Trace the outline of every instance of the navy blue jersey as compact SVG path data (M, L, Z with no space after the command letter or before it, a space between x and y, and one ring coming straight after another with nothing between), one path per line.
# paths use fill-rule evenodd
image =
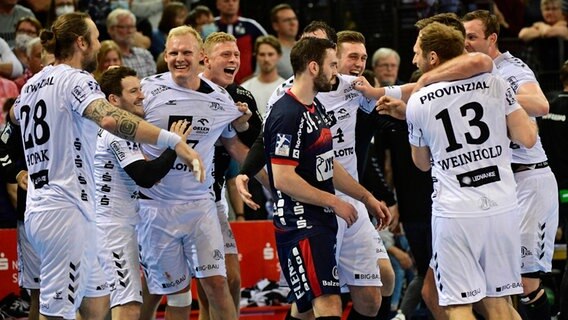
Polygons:
M302 232L303 236L318 233L316 226L330 227L336 230L337 226L335 215L331 209L316 206L300 202L281 192L274 187L274 179L272 169L273 164L295 165L295 172L312 186L316 188L334 194L334 188L332 180L333 174L333 161L332 138L330 128L330 121L323 107L317 99L311 106L307 106L298 101L288 90L274 105L265 123L264 133L265 153L268 160L268 170L272 192L275 200L274 224L276 228L277 236L287 232L305 230L309 232ZM295 236L291 236L290 241L294 240Z

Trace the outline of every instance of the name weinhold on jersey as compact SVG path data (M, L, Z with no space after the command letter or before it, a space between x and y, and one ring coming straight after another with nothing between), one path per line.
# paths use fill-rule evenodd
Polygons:
M502 147L498 145L497 146L479 149L471 151L454 156L441 160L437 162L442 170L447 170L451 168L455 168L473 162L479 161L485 159L490 159L498 157L502 154Z
M483 81L477 81L475 82L460 84L438 89L432 92L429 92L419 98L422 105L426 101L431 101L444 96L449 95L476 90L489 89L489 86Z

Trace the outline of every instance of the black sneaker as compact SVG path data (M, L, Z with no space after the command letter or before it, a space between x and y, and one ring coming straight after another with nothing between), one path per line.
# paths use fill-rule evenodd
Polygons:
M24 300L12 293L0 301L0 310L4 313L13 318L21 318L28 317L29 313L29 309L30 307L28 302Z

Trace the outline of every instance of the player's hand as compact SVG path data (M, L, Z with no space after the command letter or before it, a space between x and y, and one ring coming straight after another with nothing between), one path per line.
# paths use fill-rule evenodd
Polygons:
M364 76L359 76L352 83L354 88L362 93L365 97L369 98L373 98L373 94L371 92L374 88L367 80Z
M28 171L24 170L21 170L17 175L16 177L17 185L22 189L27 191L28 179Z
M178 143L177 143L174 150L179 157L191 168L196 178L199 182L205 182L205 167L201 158L199 154L192 148L186 143L186 140L182 140Z
M406 120L406 103L402 100L387 96L383 96L377 101L377 105L376 109L379 114L388 115L394 118L401 120Z
M188 121L184 119L185 120L180 120L173 123L172 124L169 131L170 131L176 134L180 137L182 141L186 141L189 134L191 133L192 129L191 125Z
M357 211L354 206L338 198L337 199L336 204L331 207L336 215L346 221L348 227L349 227L354 224L357 220L358 219L358 215Z
M369 213L375 217L377 221L376 229L380 230L384 229L388 227L391 221L391 214L388 208L384 202L378 200L373 196L370 193L361 200L366 207Z
M243 132L247 130L248 130L249 126L248 120L252 117L252 113L248 107L247 103L240 102L236 102L236 106L237 106L239 111L243 113L243 115L233 121L232 124L236 131L239 132Z
M393 204L395 205L388 207L388 209L391 214L391 221L388 227L391 232L394 232L394 228L395 229L398 227L399 223L400 215L397 204Z
M239 174L235 179L235 183L236 185L237 191L239 194L244 203L251 208L251 209L256 210L260 208L260 205L259 205L252 200L252 196L249 191L248 188L248 184L249 180L248 176L243 174Z

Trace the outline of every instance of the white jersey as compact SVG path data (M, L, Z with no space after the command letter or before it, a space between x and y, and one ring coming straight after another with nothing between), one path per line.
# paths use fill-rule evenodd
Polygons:
M169 200L179 200L183 201L213 198L211 187L214 181L212 176L214 148L216 140L221 136L232 139L236 134L230 123L242 115L232 99L225 89L200 76L205 92L195 91L178 86L172 79L171 74L167 73L145 78L142 82L142 90L145 96L144 104L145 120L161 128L168 130L171 124L179 120L187 120L193 126L186 142L198 152L205 166L206 178L205 182L201 183L197 181L189 167L179 157L167 175L151 188L147 189L141 188L141 192L152 199ZM158 158L165 149L152 145L143 144L142 149L143 153L151 159Z
M145 159L141 151L138 143L125 140L114 135L103 129L99 129L98 133L94 165L95 166L96 200L96 215L97 222L108 222L115 221L116 219L132 221L138 219L137 208L138 210L138 192L139 188L123 168L136 161Z
M432 175L434 184L432 214L436 216L455 218L481 217L502 213L516 208L517 202L514 177L510 166L511 153L510 141L507 135L506 115L520 108L510 87L501 77L485 73L465 80L435 83L422 89L411 96L408 103L406 114L409 130L409 140L412 145L418 147L429 147L432 159Z
M538 83L532 70L521 60L513 56L508 51L498 56L494 61L499 73L504 79L508 81L511 87L516 94L520 86L526 83ZM529 164L543 162L547 160L547 157L543 148L540 137L537 134L537 143L530 149L520 145L512 143L511 145L513 149L512 156L512 163Z
M360 108L367 113L371 112L375 109L376 100L365 98L360 91L356 90L352 84L357 77L347 75L337 74L337 88L329 92L322 92L315 95L321 103L332 120L331 130L332 132L334 156L354 179L358 181L357 164L357 158L355 152L355 130L357 115L357 109ZM288 88L292 86L293 80L293 76L276 89L269 101L270 106L282 96ZM335 193L342 194L339 190Z
M93 175L93 163L98 126L92 121L81 116L90 103L97 99L105 98L94 78L89 73L63 64L55 66L48 66L28 80L14 106L16 118L20 123L29 175L26 214L37 211L54 210L68 207L77 206L89 221L94 221L95 186Z

